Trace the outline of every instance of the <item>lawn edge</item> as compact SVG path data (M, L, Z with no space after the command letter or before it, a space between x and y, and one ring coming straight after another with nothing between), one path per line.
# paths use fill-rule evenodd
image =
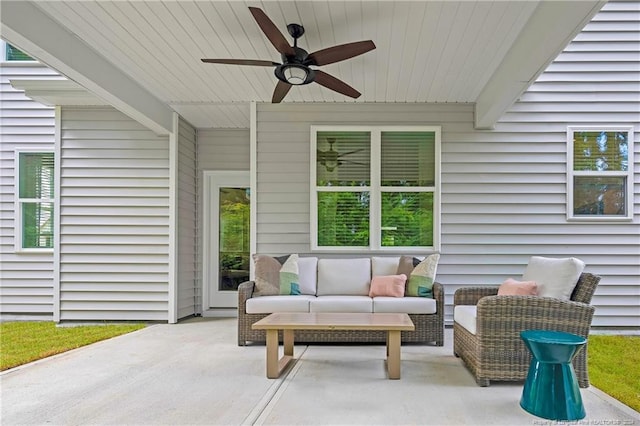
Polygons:
M640 420L640 412L637 411L603 391L591 384L590 387L583 390L590 392L599 398L613 406L617 409L621 411L625 414L637 420Z
M76 352L87 348L93 346L105 343L115 339L139 333L162 324L146 324L143 328L115 336L92 343L91 343L53 355L11 368L0 372L0 377L22 369L31 367L48 361L53 360L70 355Z

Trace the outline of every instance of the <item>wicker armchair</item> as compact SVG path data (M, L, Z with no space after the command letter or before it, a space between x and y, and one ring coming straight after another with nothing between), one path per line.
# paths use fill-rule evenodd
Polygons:
M454 305L477 305L476 335L454 321L454 354L462 359L475 378L479 386L489 386L490 381L518 381L526 379L531 357L520 337L520 332L529 329L555 330L568 332L584 337L588 336L595 308L589 303L601 278L589 273L582 273L569 301L565 301L548 297L526 296L497 296L499 286L491 286L460 288L454 293ZM587 365L587 344L572 362L581 388L589 387Z

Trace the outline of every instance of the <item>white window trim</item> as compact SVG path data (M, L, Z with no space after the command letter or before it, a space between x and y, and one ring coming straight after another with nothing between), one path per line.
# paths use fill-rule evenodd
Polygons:
M20 175L20 163L19 158L21 153L52 153L54 156L54 163L58 164L54 149L47 149L31 147L19 147L15 149L14 164L15 172L14 195L15 214L14 221L14 245L16 253L52 253L54 248L23 248L22 239L23 232L22 215L22 203L31 199L21 199L19 195ZM57 203L56 199L58 195L55 191L53 199L38 199L33 201L48 203L52 203L55 211ZM56 188L57 175L54 171L54 188ZM54 222L54 233L56 232L57 228ZM54 234L54 247L55 247L56 236ZM54 212L54 221L58 221Z
M633 220L634 208L634 132L633 126L614 126L603 125L599 126L567 126L567 198L566 213L567 221L576 222L627 222ZM584 131L628 132L628 171L588 172L574 171L574 161L573 157L574 141L574 133ZM574 216L573 210L574 196L574 176L603 176L618 177L623 176L627 178L626 199L626 216L621 216L606 215L598 216Z
M358 126L326 125L311 125L310 148L310 216L311 248L312 252L334 252L409 253L439 252L441 247L440 237L441 229L441 126ZM317 188L316 184L317 172L317 133L324 131L344 131L367 132L371 133L371 177L379 177L381 172L380 150L381 146L381 134L386 131L393 132L413 131L418 132L435 132L435 184L431 187L389 187L381 188L379 179L372 179L369 187L355 187L349 191L370 191L370 201L369 246L355 247L338 247L318 246L317 207ZM428 188L433 194L433 246L397 247L382 247L379 232L381 225L380 208L380 193L400 191L407 192L421 192ZM342 188L336 188L326 187L322 191L342 191Z

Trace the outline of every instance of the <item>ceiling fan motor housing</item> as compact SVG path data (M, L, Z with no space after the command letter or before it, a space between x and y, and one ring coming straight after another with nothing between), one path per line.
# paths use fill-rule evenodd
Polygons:
M309 55L307 51L294 45L293 47L295 55L281 55L283 63L275 68L274 73L278 79L289 84L300 85L308 84L314 81L315 77L315 71L304 64ZM295 82L288 78L286 72L291 69L301 70L307 76L303 79L299 79Z

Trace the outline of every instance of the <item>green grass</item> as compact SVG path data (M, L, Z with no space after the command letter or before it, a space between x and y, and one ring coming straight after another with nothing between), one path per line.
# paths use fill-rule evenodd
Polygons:
M6 322L0 324L0 371L15 367L30 362L113 337L143 328L145 324L102 325L63 327L56 327L55 322Z
M594 335L589 335L589 348L588 367L590 383L594 386L637 411L640 411L640 336Z

